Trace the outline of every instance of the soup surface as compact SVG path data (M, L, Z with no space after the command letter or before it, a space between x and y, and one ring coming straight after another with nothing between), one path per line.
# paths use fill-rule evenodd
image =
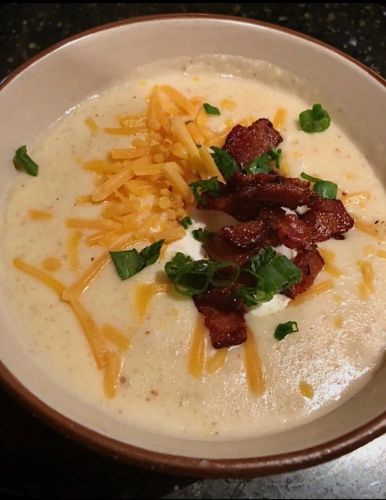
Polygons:
M29 154L39 166L39 175L35 178L20 172L16 175L1 222L3 236L0 244L7 296L25 346L47 374L70 392L133 426L194 439L230 439L272 433L300 425L332 410L361 388L381 362L386 345L386 311L383 304L386 276L384 215L386 211L385 193L366 158L334 120L332 112L330 128L320 133L308 134L299 129L298 114L312 105L302 97L301 86L285 73L266 64L231 57L218 58L208 56L192 60L183 58L172 63L165 62L137 70L127 82L90 99L71 110L27 148ZM219 109L221 114L204 117L206 126L218 136L235 124L268 117L280 130L283 168L287 176L298 177L302 172L337 183L339 196L358 224L341 240L329 240L318 245L328 262L314 284L327 283L324 293L290 304L286 296L278 295L270 302L252 309L245 317L255 339L264 377L265 391L257 395L251 390L246 371L245 346L236 346L218 355L204 334L199 369L192 368L192 345L198 312L192 300L162 288L149 290L139 285L163 282L164 264L180 250L195 259L203 258L202 245L191 236L191 229L200 227L219 228L232 218L219 213L189 212L194 224L187 229L184 237L167 245L159 260L128 280L121 281L112 263L108 261L81 296L82 305L99 328L121 332L126 340L116 397L105 397L102 371L97 369L94 358L78 320L69 306L41 282L15 268L12 264L15 256L53 276L67 288L75 283L106 250L98 244L90 244L89 236L103 232L100 227L76 227L69 219L99 220L106 203L91 203L79 198L95 191L95 182L104 182L103 174L82 167L89 161L106 160L108 151L126 149L142 134L119 134L103 129L117 127L115 116L143 114L154 85L169 85L194 103L206 102ZM273 335L276 325L295 320L300 330L279 342ZM147 199L132 196L145 211ZM281 252L291 257L291 250L281 247ZM161 163L162 157L151 161Z

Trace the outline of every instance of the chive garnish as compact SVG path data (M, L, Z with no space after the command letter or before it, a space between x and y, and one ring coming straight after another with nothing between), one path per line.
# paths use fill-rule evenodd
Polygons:
M203 242L209 237L216 233L200 228L192 231L192 234L195 240L196 239L198 241Z
M178 222L186 229L188 229L189 226L192 225L192 221L190 217L187 216L185 217Z
M274 295L279 293L299 282L302 278L302 273L298 267L285 256L277 254L273 248L269 247L265 247L260 250L258 254L252 257L244 270L255 278L255 287L240 287L236 293L244 302L247 307L251 307L260 303L268 301L272 299Z
M233 283L238 279L239 271L239 266L233 263L225 261L212 261L203 259L195 261L185 254L178 252L171 261L165 264L165 271L169 278L174 284L176 291L182 295L193 296L202 293L211 285L215 287L226 287Z
M217 107L213 106L212 105L208 103L204 103L203 106L205 110L206 113L212 115L219 115L221 114L219 109Z
M221 148L215 146L211 146L212 153L210 153L217 166L222 174L225 180L228 180L233 174L239 170L236 160L228 152Z
M289 322L279 324L276 328L274 333L274 337L279 341L283 340L286 336L292 333L298 332L299 331L298 327L297 322L293 321L289 321Z
M212 177L207 180L202 180L190 183L189 185L192 189L195 199L199 202L203 202L202 194L205 193L210 196L214 197L218 196L219 192L219 185L217 177Z
M329 199L336 199L337 193L337 186L334 182L319 179L302 172L301 175L302 178L311 182L314 183L313 191L317 193L324 198Z
M16 150L13 160L13 163L16 169L20 170L24 170L27 174L33 176L37 176L39 167L30 157L27 152L27 149L25 145L23 145Z
M272 148L269 152L261 155L256 158L245 168L245 172L248 174L269 173L272 170L271 165L272 162L275 162L275 167L280 169L280 165L282 150L280 149L276 149Z
M125 280L140 272L143 268L156 262L159 257L161 248L165 240L160 240L144 248L139 252L135 249L124 251L110 252L111 257L116 270L121 280Z
M299 114L299 118L300 126L302 130L308 133L321 132L327 129L330 125L331 120L329 115L327 111L319 104L314 104L312 109L308 109L304 111Z

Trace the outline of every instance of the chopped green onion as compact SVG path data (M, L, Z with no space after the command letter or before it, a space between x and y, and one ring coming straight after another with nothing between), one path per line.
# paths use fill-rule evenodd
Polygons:
M144 248L140 251L140 255L144 261L145 267L154 263L158 260L160 253L164 240L160 240Z
M252 307L265 302L272 300L274 294L271 292L264 292L263 290L259 290L255 288L249 287L240 287L236 292L236 296L241 298L246 306L247 307Z
M131 277L141 271L144 267L144 263L142 258L136 249L131 250L114 252L110 252L110 254L116 270L121 280L125 280Z
M327 129L330 125L330 117L327 111L319 104L314 104L312 109L308 109L304 111L299 114L299 118L300 126L302 130L308 133L321 132Z
M271 247L262 247L256 255L252 256L249 261L249 266L252 272L256 273L259 267L263 265L268 264L277 254L275 250Z
M314 191L324 198L329 199L336 199L337 195L337 186L336 184L329 181L320 181L314 184Z
M169 278L175 284L175 290L182 295L191 296L197 295L205 291L209 285L216 287L225 287L237 280L240 271L239 266L230 262L222 261L212 261L203 259L194 261L188 256L178 252L171 261L165 264L165 271Z
M271 170L270 163L270 159L268 155L264 154L256 158L245 168L245 172L248 174L269 173Z
M28 175L34 176L38 175L39 166L33 161L27 153L27 149L25 145L23 145L16 150L13 160L13 163L16 169L20 170L24 170Z
M221 114L219 109L217 107L213 106L208 103L204 103L203 106L205 110L206 113L212 115L219 115Z
M274 333L274 337L279 341L283 340L286 336L292 333L298 332L299 331L298 327L297 322L291 321L285 323L279 324L276 328Z
M310 182L315 183L320 181L320 179L307 174L304 172L302 172L301 175L302 178Z
M279 149L271 148L270 155L272 161L275 161L275 167L278 169L280 169L280 165L282 153L282 151L279 147Z
M135 249L124 251L110 252L111 257L116 270L121 280L125 280L140 272L143 268L156 262L159 257L160 251L165 240L160 240L147 247L146 247L139 252Z
M195 199L199 202L203 202L202 194L205 193L210 196L214 197L218 196L219 192L219 185L217 177L212 177L207 180L202 180L190 183L189 185L192 189Z
M337 193L337 185L331 181L327 181L316 178L307 174L303 172L301 175L302 178L314 183L313 191L317 193L324 198L329 199L336 199Z
M192 225L192 221L190 217L187 216L185 217L178 222L186 229L188 229L189 226Z
M275 294L279 293L300 281L302 277L302 273L299 268L290 261L287 257L278 254L271 247L267 247L260 250L259 253L251 258L246 269L242 269L248 272L255 278L256 282L255 287L242 287L237 291L237 295L241 297L247 307L271 300Z
M192 234L195 240L196 239L198 241L203 242L209 237L213 235L214 233L210 231L200 228L192 231Z
M210 153L217 166L222 174L225 180L228 180L233 174L239 170L236 160L228 152L221 148L215 146L211 146L212 153Z
M275 149L271 148L271 150L267 153L265 153L257 157L245 168L245 172L248 174L269 173L272 169L271 166L271 162L275 162L276 168L280 168L280 163L282 151L281 149Z
M259 278L260 284L259 288L266 292L278 293L298 283L302 277L302 273L299 268L283 255L277 255L269 262L258 269L257 274Z

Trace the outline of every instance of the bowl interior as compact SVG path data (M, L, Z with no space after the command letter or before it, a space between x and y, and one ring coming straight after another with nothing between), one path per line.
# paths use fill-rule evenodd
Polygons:
M209 18L164 18L120 25L109 29L105 29L71 41L40 58L15 77L0 91L0 120L8 126L3 128L0 149L1 170L0 199L3 204L15 171L10 167L13 152L22 143L33 143L41 133L68 110L87 98L121 82L133 67L160 59L209 53L240 55L269 61L307 79L327 94L340 122L359 144L377 170L378 177L386 183L386 169L380 169L385 156L385 141L381 141L386 113L385 89L383 84L354 63L331 50L302 38L265 26L240 21ZM310 448L339 437L364 425L385 412L386 372L385 363L364 389L333 412L305 426L271 436L245 440L214 442L184 440L138 430L118 422L101 411L74 397L47 377L29 356L15 331L16 326L7 310L7 306L0 289L0 358L5 368L32 394L60 413L87 428L124 443L163 453L209 459L237 459L280 454Z

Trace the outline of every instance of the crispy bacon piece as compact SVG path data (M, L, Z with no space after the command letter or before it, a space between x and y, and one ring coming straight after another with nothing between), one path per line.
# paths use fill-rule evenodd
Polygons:
M215 198L205 196L203 203L198 206L203 209L219 210L229 214L241 221L247 221L256 218L262 206L280 207L283 206L294 209L299 206L308 205L312 197L312 193L309 188L309 183L295 178L286 178L279 175L262 174L250 175L244 175L240 173L236 173L231 178L228 185L228 192Z
M291 287L284 292L288 297L293 298L310 288L319 272L321 271L324 265L324 261L315 246L311 250L301 250L292 261L302 271L303 275L301 282Z
M225 226L219 231L218 235L223 239L241 248L247 248L256 247L263 239L265 231L265 223L260 219L257 220L241 223L235 226Z
M199 312L205 316L205 324L210 333L211 342L214 348L218 349L240 344L246 341L247 336L246 325L244 318L244 307L240 299L236 298L233 289L227 288L213 288L193 298Z
M295 214L286 214L284 215L276 216L272 221L271 225L272 229L277 235L281 243L290 248L294 249L309 248L311 245L311 229L306 223Z
M216 234L207 238L206 239L203 245L205 251L211 260L224 260L232 262L242 266L246 264L251 256L257 253L257 252L260 247L258 244L254 247L244 248L239 247Z
M348 213L340 200L331 200L315 195L309 204L311 209L302 216L303 221L311 228L311 238L314 243L327 240L332 237L336 237L338 238L354 226L354 221Z
M267 118L260 118L248 127L237 125L231 130L226 139L223 149L232 155L241 167L245 167L257 157L265 153L269 152L271 148L277 147L283 140L279 132L274 129L272 124Z

